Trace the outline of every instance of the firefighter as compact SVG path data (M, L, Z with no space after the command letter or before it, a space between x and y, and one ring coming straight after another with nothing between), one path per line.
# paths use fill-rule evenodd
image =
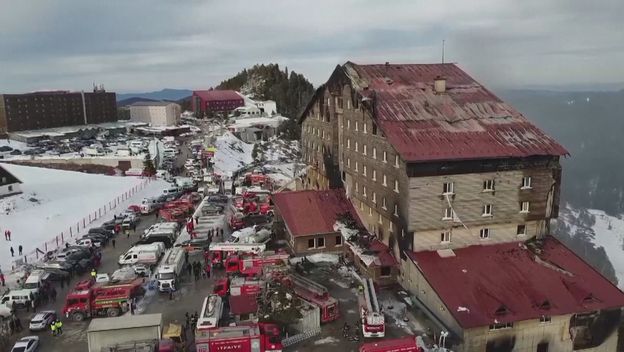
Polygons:
M94 279L95 281L97 274L97 273L94 267L91 271L90 274L93 280Z
M56 330L56 331L58 335L62 335L63 331L62 330L63 323L59 320L55 322Z
M56 326L56 321L54 321L50 324L50 328L51 330L52 336L56 336L57 335Z

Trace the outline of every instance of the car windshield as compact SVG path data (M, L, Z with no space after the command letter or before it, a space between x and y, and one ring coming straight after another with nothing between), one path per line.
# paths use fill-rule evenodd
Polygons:
M24 284L24 288L27 289L37 289L39 286L37 282L31 283L33 282L29 283L28 282Z
M35 319L31 320L31 323L34 324L38 324L42 322L42 320L40 319Z
M164 280L169 280L174 278L174 274L172 273L160 273L159 275L159 279Z
M24 352L26 351L26 347L18 346L20 347L15 347L10 351L13 352Z

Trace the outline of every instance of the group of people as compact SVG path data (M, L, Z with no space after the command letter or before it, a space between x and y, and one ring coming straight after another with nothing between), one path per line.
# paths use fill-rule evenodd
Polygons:
M198 281L202 275L205 279L210 277L210 266L208 265L203 265L198 261L196 261L191 264L187 263L188 271L189 275L193 274L195 281Z
M59 320L55 320L50 324L50 328L52 333L52 336L55 336L62 335L63 331L62 329L63 323Z
M7 241L11 241L11 231L8 229L4 231L5 239Z
M184 329L185 331L190 329L190 331L194 334L199 316L198 315L197 310L194 314L190 314L187 312L185 312L185 322Z
M19 245L18 248L18 254L20 257L23 253L23 249L22 245ZM13 247L11 245L10 250L11 256L14 257L15 252Z

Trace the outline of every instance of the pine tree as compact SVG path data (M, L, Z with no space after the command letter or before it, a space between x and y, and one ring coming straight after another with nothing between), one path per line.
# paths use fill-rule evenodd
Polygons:
M149 152L147 152L145 156L145 158L143 162L143 168L144 166L143 173L147 176L152 176L156 174L156 169L154 165L153 161Z

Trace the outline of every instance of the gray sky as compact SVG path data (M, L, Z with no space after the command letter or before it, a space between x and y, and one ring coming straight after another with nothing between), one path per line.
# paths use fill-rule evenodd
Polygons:
M624 87L624 28L621 17L624 13L624 0L588 0L444 0L432 1L410 0L287 0L279 1L109 0L103 1L71 0L5 1L0 16L0 92L20 92L44 89L89 89L94 81L105 85L107 89L119 92L157 90L164 88L206 88L253 64L275 62L306 75L316 85L326 80L334 66L349 60L359 63L428 63L441 61L441 40L446 39L446 61L456 62L478 80L491 86L509 88L534 87Z

